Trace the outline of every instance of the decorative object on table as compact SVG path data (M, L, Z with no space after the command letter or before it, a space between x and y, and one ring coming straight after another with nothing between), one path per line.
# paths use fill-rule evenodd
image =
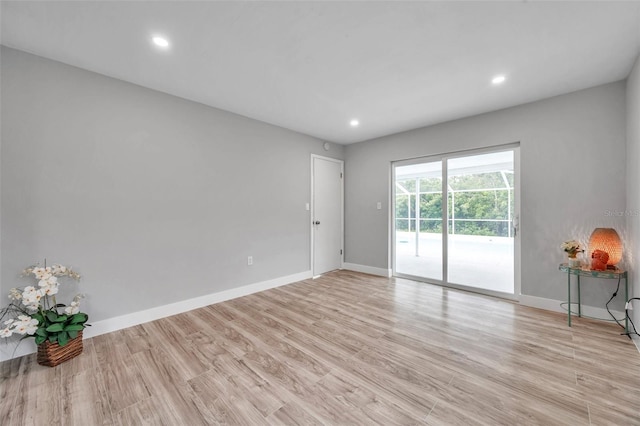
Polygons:
M591 265L591 269L597 271L603 271L607 269L607 263L609 260L609 256L606 251L601 250L597 249L593 251L591 256L592 260Z
M584 269L589 270L591 266L591 258L586 250L582 253L582 259L581 268Z
M580 242L573 240L563 242L560 247L567 253L568 258L568 262L567 262L570 267L581 267L581 262L577 257L578 253L582 253L584 251L581 247Z
M615 269L615 265L619 263L622 258L622 242L617 232L611 228L596 228L591 235L589 242L589 250L592 255L593 260L593 254L596 250L600 250L608 254L607 268L611 269Z
M7 307L0 309L0 320L5 328L0 328L0 337L7 338L13 335L22 335L21 340L32 336L38 346L37 360L39 364L53 367L80 354L83 350L82 339L82 330L86 327L88 318L87 314L80 312L79 305L80 301L84 296L80 294L76 295L68 306L56 302L56 295L59 290L59 283L58 278L67 277L77 281L82 277L70 268L58 264L48 267L45 260L44 267L31 266L24 270L22 276L31 276L37 280L37 286L28 286L22 289L14 288L9 291L10 303Z

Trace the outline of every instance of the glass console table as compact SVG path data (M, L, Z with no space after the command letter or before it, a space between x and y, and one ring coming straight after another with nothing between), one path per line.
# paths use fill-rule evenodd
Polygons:
M627 271L619 270L610 270L600 271L571 267L565 263L559 265L559 270L567 274L568 302L568 326L571 327L571 304L571 275L576 276L577 282L577 294L578 316L582 317L581 308L581 298L580 293L581 277L590 277L594 278L624 280L625 298L625 302L629 299L628 292L628 275ZM625 314L625 332L629 332L628 323L628 319Z

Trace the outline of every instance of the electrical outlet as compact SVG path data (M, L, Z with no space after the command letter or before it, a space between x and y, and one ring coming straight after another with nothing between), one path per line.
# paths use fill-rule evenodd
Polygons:
M247 265L251 266L252 264L253 266L253 258L252 256L248 256L247 261Z
M382 206L382 203L381 202L377 202L377 209L380 210L381 210Z

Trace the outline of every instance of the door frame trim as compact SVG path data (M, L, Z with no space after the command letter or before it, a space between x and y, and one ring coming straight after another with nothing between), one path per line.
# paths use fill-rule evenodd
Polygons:
M344 256L345 252L344 243L344 183L345 176L344 169L344 160L327 157L315 154L311 154L310 159L310 208L308 224L310 232L310 268L313 278L316 278L320 276L315 274L314 265L314 258L315 254L314 245L315 242L313 221L315 221L315 206L314 200L315 196L314 185L314 160L319 159L324 160L340 164L340 168L342 175L341 183L340 206L341 215L340 220L341 247L342 253L340 257L340 269L342 269L344 265Z

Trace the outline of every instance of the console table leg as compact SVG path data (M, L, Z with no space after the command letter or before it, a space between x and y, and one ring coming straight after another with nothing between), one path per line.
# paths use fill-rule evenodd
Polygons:
M570 270L567 275L568 300L568 304L567 308L568 314L568 326L571 327L571 277Z
M578 301L578 316L581 317L581 290L580 281L580 277L578 274L577 279L577 283Z

